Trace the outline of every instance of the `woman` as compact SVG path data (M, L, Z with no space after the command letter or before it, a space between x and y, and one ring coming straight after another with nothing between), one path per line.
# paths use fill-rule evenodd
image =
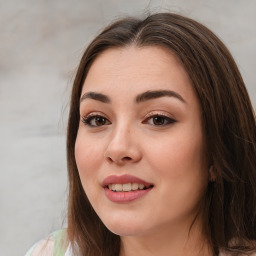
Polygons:
M71 100L67 139L68 168L70 185L69 190L68 229L54 233L51 238L35 246L31 255L48 255L54 251L56 255L87 255L121 256L140 255L253 255L255 250L256 228L256 125L254 112L242 78L230 53L220 40L208 29L195 21L176 14L161 13L150 16L143 20L132 18L121 19L112 24L96 37L86 50L81 60L74 83Z

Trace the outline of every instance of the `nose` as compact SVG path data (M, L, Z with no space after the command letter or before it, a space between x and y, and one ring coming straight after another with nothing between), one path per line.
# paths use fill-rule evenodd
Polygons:
M114 163L121 166L126 164L129 163L135 163L140 161L142 157L142 153L138 144L138 138L135 133L131 132L132 131L128 128L129 129L123 128L121 128L114 131L105 151L105 159L110 163Z

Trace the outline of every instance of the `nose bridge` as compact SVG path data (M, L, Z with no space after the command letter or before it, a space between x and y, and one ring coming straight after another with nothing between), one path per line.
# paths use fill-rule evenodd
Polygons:
M131 124L130 124L127 122L119 122L113 130L111 136L110 142L109 143L109 147L119 151L126 151L130 147L132 143Z
M113 128L112 133L110 137L109 142L106 149L105 156L109 161L118 163L120 164L129 161L137 161L139 160L141 156L139 148L136 142L136 132L134 128L128 120L122 120L115 125L117 126Z

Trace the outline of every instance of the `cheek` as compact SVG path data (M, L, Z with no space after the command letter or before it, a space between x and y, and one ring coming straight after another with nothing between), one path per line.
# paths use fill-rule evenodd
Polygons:
M89 140L85 138L80 134L78 132L78 134L75 145L75 157L77 166L82 183L95 177L96 173L95 170L98 168L101 163L102 158L102 154L101 150L100 143L95 145L96 144L89 141Z
M94 203L98 201L97 194L95 189L99 187L98 178L98 171L100 167L102 159L101 149L100 146L86 139L85 137L78 133L77 139L75 145L75 158L80 178L83 188L91 204L94 206Z
M148 152L149 157L148 161L150 161L154 167L165 172L169 169L173 174L182 175L183 171L186 172L190 169L201 169L205 164L205 154L201 140L196 140L196 141L192 139L188 140L185 138L180 139L176 137L177 138L173 138L167 139L161 143L154 143L154 147L148 148ZM171 172L167 172L168 175Z
M202 135L199 129L198 133L192 132L194 133L185 132L175 133L175 136L170 136L165 138L165 141L161 141L161 143L154 143L155 146L150 148L148 161L157 175L158 175L157 179L164 191L168 191L169 193L177 195L177 198L183 199L189 196L194 197L195 202L199 199L203 193L208 182L208 175L207 164Z
M205 164L203 151L201 145L190 143L186 146L180 142L180 144L174 145L172 143L167 143L166 147L170 146L161 151L160 148L154 150L155 160L151 164L154 168L154 170L157 175L159 191L163 207L161 211L165 211L169 214L173 214L177 217L181 217L188 214L194 216L202 199L206 189L208 182L207 165ZM172 144L173 148L170 147Z

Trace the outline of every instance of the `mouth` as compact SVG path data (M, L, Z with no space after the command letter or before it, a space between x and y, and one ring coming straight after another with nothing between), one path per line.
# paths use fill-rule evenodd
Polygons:
M142 190L146 190L153 187L153 185L147 185L147 186L143 184L137 183L127 183L123 184L109 184L105 187L114 192L126 192Z
M103 181L102 185L105 191L105 193L108 199L116 203L128 203L143 197L151 191L154 186L153 184L145 181L141 179L134 176L128 175L124 175L120 176L112 175L113 176L109 176Z

